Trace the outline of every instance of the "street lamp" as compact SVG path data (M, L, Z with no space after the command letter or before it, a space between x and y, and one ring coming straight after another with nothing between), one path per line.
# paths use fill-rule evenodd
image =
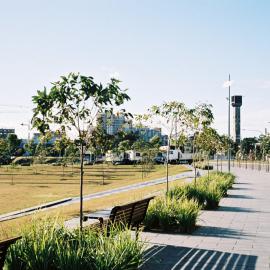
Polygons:
M229 79L223 85L224 88L227 88L228 86L228 139L229 137L228 144L228 170L230 173L231 167L231 150L230 137L231 139L230 121L231 109L230 111L231 94L231 90L230 88L232 84L232 82L230 78L230 73L229 75Z

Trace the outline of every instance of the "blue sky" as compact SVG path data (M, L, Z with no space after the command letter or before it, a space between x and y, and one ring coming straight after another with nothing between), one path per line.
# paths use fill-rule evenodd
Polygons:
M21 127L19 123L28 121L31 117L31 97L39 89L71 71L75 71L94 76L97 81L106 82L111 74L118 74L132 99L125 107L133 113L142 113L153 104L159 104L163 101L176 100L182 101L191 106L199 102L208 102L214 105L215 126L222 134L227 128L227 106L226 102L227 90L221 87L230 72L234 82L231 93L244 95L242 114L242 128L263 131L266 126L270 129L269 101L270 97L270 37L269 33L270 17L270 1L231 0L193 1L126 0L104 1L79 0L75 1L62 0L34 1L30 0L18 1L1 1L0 18L0 31L1 35L0 50L0 127L15 127L20 136L27 137L26 127ZM245 131L243 135L247 136L258 135L259 131Z

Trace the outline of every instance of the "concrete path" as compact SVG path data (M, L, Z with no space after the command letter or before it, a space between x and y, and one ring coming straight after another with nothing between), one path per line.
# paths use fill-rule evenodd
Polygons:
M232 170L238 177L237 182L229 192L229 196L221 200L221 207L215 211L202 211L199 220L200 227L191 235L168 234L142 233L142 238L149 242L150 247L145 254L145 261L140 270L192 269L200 270L203 269L221 269L234 270L270 269L270 173L254 171L250 170L233 168Z

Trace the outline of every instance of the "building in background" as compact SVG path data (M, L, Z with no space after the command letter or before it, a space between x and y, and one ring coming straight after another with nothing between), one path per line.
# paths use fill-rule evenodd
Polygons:
M100 116L101 122L102 120L102 125L105 131L110 135L114 135L124 128L125 125L129 125L128 124L124 115L119 113L120 114L112 114L102 113Z
M142 139L145 141L149 142L154 136L158 136L160 139L162 145L167 145L168 143L168 137L167 135L163 135L162 132L161 128L151 128L146 126L142 127L134 127L131 120L128 120L124 115L120 113L116 114L110 114L102 113L99 117L100 120L104 129L109 135L113 135L117 134L120 130L122 130L126 132L131 132L136 134Z
M15 134L15 129L10 129L0 128L0 137L3 138L8 138L6 137L10 134Z
M242 96L240 95L234 95L236 96L232 96L231 99L233 110L233 140L239 145L241 141L241 112L242 100Z
M163 135L162 132L161 128L151 128L146 126L144 127L132 127L131 125L123 129L127 132L132 132L136 134L143 140L147 142L149 142L152 138L156 136L160 138L161 145L163 146L168 144L168 137L167 135Z

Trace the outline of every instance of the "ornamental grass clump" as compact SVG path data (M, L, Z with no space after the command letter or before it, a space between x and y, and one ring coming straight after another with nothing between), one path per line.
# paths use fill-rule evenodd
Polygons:
M219 185L215 182L211 182L206 186L204 188L205 200L205 204L204 209L211 210L218 208L219 204L220 201L223 195L223 193Z
M200 188L199 186L195 186L194 184L186 184L184 185L176 186L169 190L167 194L168 197L171 198L180 199L184 197L188 199L192 199L197 201L199 205L203 206L205 202L205 198L204 189Z
M191 233L195 229L196 223L200 209L198 202L192 199L190 200L184 197L179 200L177 199L163 196L158 198L151 202L144 222L146 229L162 231L169 231L185 233Z
M228 189L232 188L233 185L235 181L235 176L230 173L225 173L218 172L210 174L210 178L211 182L215 182L222 193L223 196L227 196L227 193Z
M132 269L137 269L141 263L144 249L144 244L136 240L131 234L129 230L110 227L110 236L107 236L106 232L96 231L87 229L82 232L77 230L73 231L69 231L60 224L55 222L48 221L35 223L23 233L23 237L9 248L5 266L5 270L58 270L77 270L81 269L88 270L94 270L117 269L121 270Z
M219 206L219 203L222 197L227 196L227 190L231 188L235 180L235 176L230 173L213 172L208 175L210 176L204 176L197 179L196 186L194 182L189 184L178 186L173 187L172 189L167 192L167 197L173 200L173 198L178 200L182 198L192 199L198 202L201 208L210 210L215 209Z

